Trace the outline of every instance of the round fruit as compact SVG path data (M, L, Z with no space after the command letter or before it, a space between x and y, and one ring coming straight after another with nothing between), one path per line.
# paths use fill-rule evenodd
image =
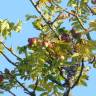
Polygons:
M0 83L2 83L4 78L3 79L3 75L0 75Z
M30 46L33 44L37 44L38 39L36 38L28 38L29 47Z
M49 47L49 42L47 41L43 41L42 44L44 47Z

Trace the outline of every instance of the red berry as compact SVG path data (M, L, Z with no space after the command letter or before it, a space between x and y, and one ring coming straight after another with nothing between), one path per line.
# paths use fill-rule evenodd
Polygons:
M0 83L2 83L4 78L3 79L3 75L0 75Z
M38 40L37 38L28 38L28 42L30 47L32 44L36 44Z
M49 47L49 42L47 41L43 41L42 44L44 47Z

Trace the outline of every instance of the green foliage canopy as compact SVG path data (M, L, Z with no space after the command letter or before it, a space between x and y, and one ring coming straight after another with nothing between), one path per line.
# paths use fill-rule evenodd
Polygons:
M35 8L39 14L39 16L35 14L31 15L26 15L26 20L32 20L32 24L36 30L37 30L41 31L38 37L31 38L33 37L28 38L28 44L23 46L18 46L18 51L21 56L22 53L25 57L21 58L15 54L14 53L14 52L5 46L3 42L0 43L0 52L11 64L15 66L14 70L9 71L8 69L5 69L5 71L0 73L3 75L4 80L1 80L0 87L2 89L10 92L10 90L14 87L23 87L25 92L31 96L35 96L37 91L41 92L40 96L50 96L48 95L54 96L52 95L61 96L71 96L70 94L70 90L74 88L76 86L82 85L87 86L86 81L87 79L88 81L88 72L90 69L89 64L85 65L84 63L87 62L92 63L94 68L95 66L96 68L96 54L93 52L96 51L96 41L93 41L90 35L92 31L96 31L96 19L92 20L88 17L92 16L96 16L96 12L95 1L89 2L89 0L68 0L67 5L62 7L60 4L62 4L64 0L38 0L34 2L31 0L29 0L31 3ZM19 32L21 29L22 22L20 21L16 24L7 20L0 20L0 33L4 38L5 40L8 35L11 35L11 32L14 31ZM12 62L3 52L3 48L5 48L11 52L17 59L16 63ZM27 80L31 80L35 82L36 83L29 84L28 88L25 87L21 82L17 80L17 77L19 77L25 81ZM65 28L67 27L62 25L65 24L67 20L70 22L69 26L71 26L71 29L67 29ZM90 2L93 6L93 8L92 9L89 5ZM28 91L31 87L32 91Z

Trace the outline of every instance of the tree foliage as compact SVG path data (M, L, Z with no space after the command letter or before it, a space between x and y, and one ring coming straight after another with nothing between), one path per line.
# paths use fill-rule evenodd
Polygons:
M76 86L82 85L87 86L86 80L87 81L89 77L88 75L88 71L90 71L90 63L92 64L95 69L96 65L96 54L94 53L96 50L96 41L92 40L91 35L90 37L91 32L96 31L96 19L91 19L89 18L96 15L96 0L84 0L68 0L68 2L62 6L62 4L66 1L62 0L29 0L39 14L39 15L35 14L31 15L27 14L26 17L26 21L31 20L33 25L35 29L40 31L40 33L38 37L29 37L28 40L28 44L23 46L18 46L17 50L18 48L19 55L24 55L24 57L20 57L14 53L11 49L6 46L3 41L0 41L0 51L1 55L3 55L7 61L13 65L14 65L14 69L10 71L11 70L7 69L6 68L4 72L0 71L0 89L7 91L13 95L13 96L17 96L12 92L11 93L11 89L15 87L21 87L25 90L23 91L30 96L36 96L36 92L40 91L40 96L71 96L71 95L70 91ZM0 36L5 40L11 33L13 31L19 32L21 30L22 22L20 21L16 24L7 20L8 19L0 19ZM17 62L13 62L9 57L5 55L4 51L2 50L7 49L11 54L17 58ZM25 87L25 83L20 82L21 79L25 81L31 80L34 83L27 85L29 86ZM71 27L71 29L67 29L65 25L68 20L69 24L67 26ZM92 7L92 9L90 5L94 6ZM84 63L88 62L88 64Z

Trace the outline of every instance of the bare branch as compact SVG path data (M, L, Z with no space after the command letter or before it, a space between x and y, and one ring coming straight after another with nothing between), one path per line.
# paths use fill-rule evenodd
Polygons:
M13 96L17 96L11 91L6 89L2 89L8 92Z
M17 67L16 63L15 63L8 58L1 50L0 52L5 58L8 62Z
M66 89L66 91L63 96L69 96L69 95L71 88L70 87Z
M12 51L2 42L0 40L0 42L10 53L16 57L16 58L21 59L20 57L19 57Z

